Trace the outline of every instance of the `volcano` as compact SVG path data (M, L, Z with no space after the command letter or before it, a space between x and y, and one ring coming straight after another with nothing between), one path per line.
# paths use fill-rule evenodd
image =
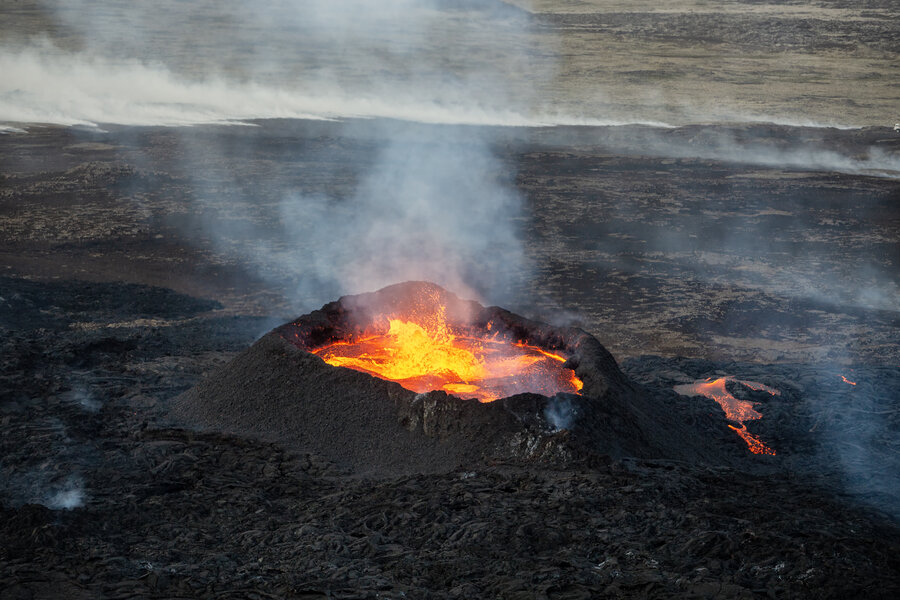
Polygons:
M376 293L346 298L278 329L279 334L301 347L322 357L330 365L348 367L399 383L406 388L420 393L441 390L487 402L521 393L533 392L549 396L559 393L575 393L583 389L583 381L571 371L580 363L575 357L584 344L591 346L591 337L571 331L552 331L535 323L528 323L497 307L486 309L474 302L462 300L437 285L423 281L387 287ZM597 344L592 351L605 365L606 377L594 377L596 385L605 389L611 381L621 381L622 376L608 352Z
M299 450L314 451L351 470L372 473L439 471L486 460L571 460L602 456L626 456L696 460L706 454L700 433L674 417L666 401L630 382L606 348L593 336L580 329L556 327L459 297L431 282L405 282L370 293L344 297L272 330L230 363L176 401L176 416L194 425L276 441Z

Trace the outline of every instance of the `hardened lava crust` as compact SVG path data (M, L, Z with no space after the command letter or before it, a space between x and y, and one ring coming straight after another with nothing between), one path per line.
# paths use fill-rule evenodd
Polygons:
M296 449L316 452L351 470L373 474L446 470L469 464L495 460L573 461L609 456L695 460L707 457L698 431L667 417L664 403L629 381L608 351L591 335L577 328L560 328L527 319L498 307L484 307L474 301L466 301L430 282L405 282L372 293L343 297L268 333L239 356L177 400L175 415L192 425L279 442ZM331 366L309 351L327 343L360 334L375 314L413 310L422 297L437 299L445 307L448 323L482 329L489 321L499 335L569 356L566 363L585 384L580 394L558 394L552 398L527 392L484 404L440 391L419 394L392 382L346 368Z

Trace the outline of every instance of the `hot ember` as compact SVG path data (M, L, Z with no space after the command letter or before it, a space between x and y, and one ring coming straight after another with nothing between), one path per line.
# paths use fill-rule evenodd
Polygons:
M855 382L850 380L843 375L840 375L841 378L843 382L853 386L857 385L857 383Z
M537 347L511 341L496 333L492 323L488 322L482 331L455 329L448 324L443 306L436 306L431 311L404 315L391 314L377 317L370 327L371 333L349 341L338 341L312 351L331 365L351 368L399 383L407 388L420 393L436 390L443 390L456 395L486 402L520 393L531 392L551 396L561 392L575 393L582 388L582 383L573 372L563 366L566 357Z
M725 412L727 419L739 425L729 425L747 444L750 451L756 454L765 454L774 455L775 451L767 446L757 437L747 431L744 421L761 419L763 415L754 409L755 402L736 399L726 388L726 382L731 381L745 386L755 391L764 391L772 395L780 395L780 391L756 382L740 380L730 377L722 377L714 380L710 378L705 381L675 386L675 392L684 395L701 395L716 401Z

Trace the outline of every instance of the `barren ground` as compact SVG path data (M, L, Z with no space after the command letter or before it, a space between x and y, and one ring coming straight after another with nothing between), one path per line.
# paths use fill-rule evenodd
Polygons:
M457 129L374 120L257 122L254 127L69 127L15 124L27 130L0 135L0 597L7 598L496 598L693 597L895 598L900 595L898 455L900 192L896 169L900 138L889 126L899 119L898 7L892 1L759 3L539 1L493 7L508 22L527 20L529 37L508 39L532 53L513 96L536 111L572 114L594 119L663 121L683 128L581 127L483 129L504 169L496 176L522 194L524 215L515 222L533 269L516 290L486 290L523 315L587 329L613 352L628 376L671 404L658 418L703 424L721 464L604 456L567 463L475 461L444 472L367 477L321 455L234 432L201 431L170 423L172 400L224 366L269 329L352 290L298 290L295 271L247 260L262 242L275 249L298 243L284 238L279 207L286 192L325 195L352 212L353 189L372 167L386 129L426 141ZM672 386L725 373L781 389L778 398L758 399L764 418L749 427L779 451L776 457L749 456L712 401L675 395ZM226 71L246 74L249 31L212 18L187 45L173 31L146 34L180 73L201 72L218 58L212 42L233 31ZM0 10L4 44L44 35L71 51L91 43L37 2L21 1ZM317 49L300 46L290 73L304 73ZM858 130L801 126L816 123L856 126ZM473 61L510 58L473 53ZM241 232L272 231L264 239Z

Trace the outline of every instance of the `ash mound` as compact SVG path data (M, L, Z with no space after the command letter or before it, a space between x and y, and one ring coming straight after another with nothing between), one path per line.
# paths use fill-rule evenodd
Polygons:
M369 475L444 471L491 461L523 460L557 462L587 461L615 457L657 458L694 461L713 459L700 432L673 416L666 403L628 380L606 348L593 336L578 328L560 328L524 318L498 307L488 307L462 299L430 282L406 282L365 294L343 297L268 333L230 363L175 400L174 417L193 426L278 442L292 449L316 453L353 472ZM413 315L435 302L453 329L488 333L511 344L525 344L567 357L563 367L571 369L584 385L579 394L559 393L551 397L533 393L521 393L484 403L440 391L416 393L395 382L349 368L332 366L311 351L324 345L365 337L378 319L388 315Z

